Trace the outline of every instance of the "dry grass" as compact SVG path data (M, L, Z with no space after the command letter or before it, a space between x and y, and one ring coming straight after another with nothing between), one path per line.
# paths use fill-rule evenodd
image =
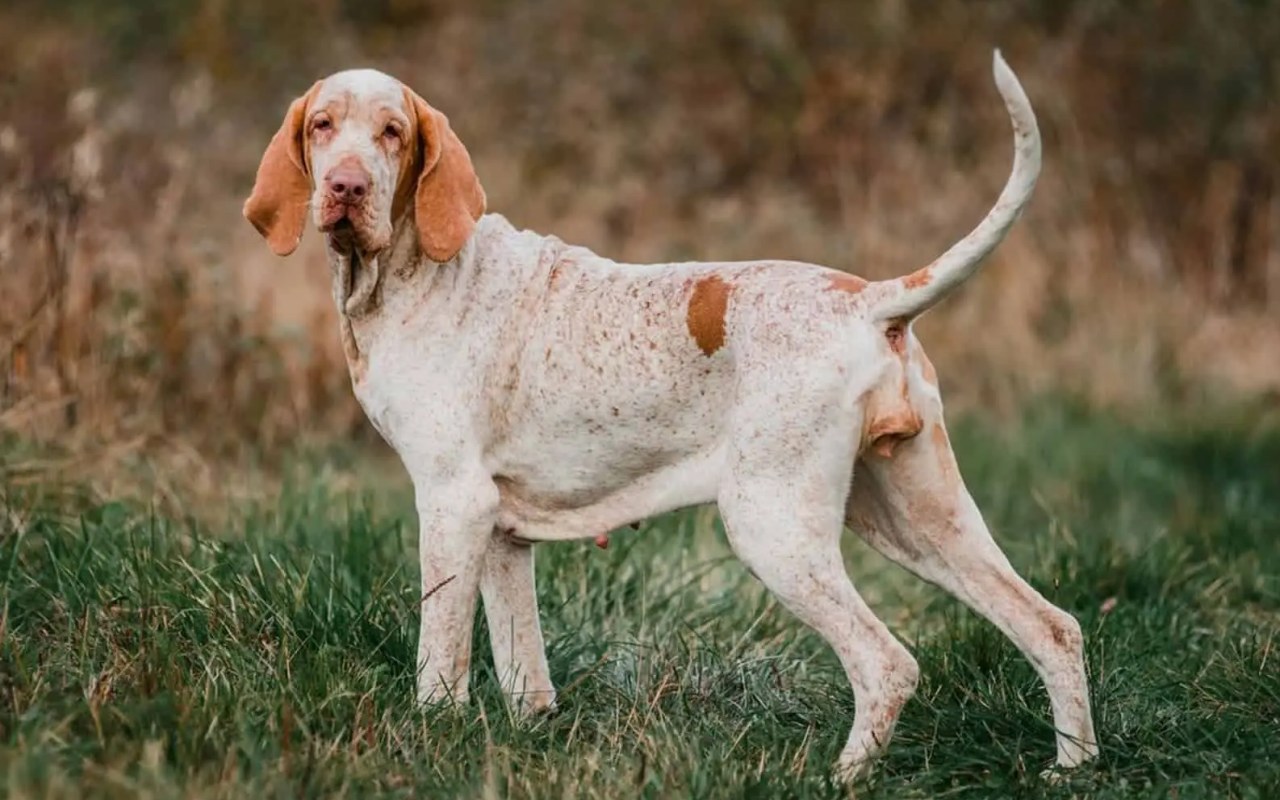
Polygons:
M986 65L992 45L1001 45L1027 85L1045 130L1047 165L1033 208L978 281L920 325L953 404L1011 409L1029 395L1061 392L1128 409L1230 396L1275 396L1280 294L1280 171L1273 158L1280 118L1274 103L1279 15L1250 3L1003 3L924 6L903 2L699 3L658 0L627 9L580 0L528 4L388 1L379 3L222 0L183 4L64 1L49 7L21 1L0 12L0 68L12 78L0 91L0 354L4 371L0 428L74 452L112 453L165 452L180 472L224 455L275 451L302 438L368 435L349 396L329 303L327 272L315 236L289 261L272 257L238 213L259 155L287 100L332 68L371 63L401 76L446 110L473 153L494 209L519 223L630 260L786 257L821 262L876 278L901 273L929 260L972 225L991 203L1007 168L1009 135Z

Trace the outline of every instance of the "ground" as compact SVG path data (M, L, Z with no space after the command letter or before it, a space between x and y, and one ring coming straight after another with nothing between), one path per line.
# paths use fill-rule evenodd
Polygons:
M286 490L251 508L228 508L224 524L150 511L146 505L6 486L0 533L0 780L8 796L194 796L835 797L827 774L852 721L853 697L832 652L777 605L731 556L712 510L682 512L615 535L608 551L581 542L539 546L539 593L560 712L530 724L509 717L493 682L484 627L477 628L474 702L464 710L415 711L411 702L416 630L412 502L402 478L346 492L323 478L333 450L301 456ZM1132 422L1045 402L1012 427L972 418L954 424L954 443L969 486L1016 567L1052 600L1078 616L1084 629L1102 756L1097 764L1052 784L1039 777L1054 755L1047 700L1029 665L989 624L879 558L846 533L846 560L861 590L920 659L921 690L903 713L894 743L859 797L1280 797L1280 428L1247 412Z

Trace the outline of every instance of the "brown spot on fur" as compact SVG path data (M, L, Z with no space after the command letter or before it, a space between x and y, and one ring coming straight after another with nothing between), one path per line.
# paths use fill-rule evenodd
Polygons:
M1055 624L1051 624L1050 627L1052 637L1055 643L1060 647L1065 648L1066 644L1066 636L1062 628Z
M860 293L867 285L867 281L855 275L844 273L837 273L829 276L829 285L826 291L841 291L852 295Z
M914 289L923 287L932 281L931 266L920 269L911 273L902 279L903 286L907 289Z
M733 287L716 274L698 280L688 301L687 328L700 350L708 357L723 347L725 335L725 318L729 296Z
M551 265L548 277L548 283L549 287L554 289L560 282L564 275L565 268L572 270L577 267L578 263L577 259L572 255L566 255L561 253L556 256Z
M1054 610L1047 610L1041 613L1041 618L1054 643L1058 648L1070 651L1076 649L1081 646L1081 640L1077 633L1079 627L1074 624L1070 617Z

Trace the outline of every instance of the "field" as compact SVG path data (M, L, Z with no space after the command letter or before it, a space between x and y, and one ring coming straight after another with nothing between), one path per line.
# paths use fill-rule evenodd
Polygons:
M474 702L463 710L416 711L411 701L416 627L412 505L403 479L385 465L367 464L365 482L343 488L321 466L357 456L333 451L298 455L281 494L255 506L224 509L217 523L151 511L144 505L95 502L69 489L8 488L0 547L0 771L11 797L136 796L841 797L826 777L852 718L853 698L834 656L772 600L730 556L712 511L694 510L652 521L639 533L619 532L607 552L584 544L540 545L539 595L561 707L555 716L525 723L509 716L493 681L483 625L477 628ZM1016 566L1048 597L1077 615L1084 626L1102 758L1060 785L1038 777L1053 755L1046 699L1030 667L992 627L885 562L847 533L845 557L860 589L920 658L923 681L885 758L861 797L1275 797L1280 790L1280 546L1280 426L1259 410L1139 423L1042 401L1012 427L998 428L975 417L958 424L954 439L969 485Z
M239 213L264 146L289 102L320 75L370 65L396 75L446 113L470 152L493 210L518 224L626 261L799 258L878 279L926 265L982 217L1007 174L1010 125L990 81L991 48L1000 47L1026 87L1044 135L1045 167L1030 207L978 277L916 327L939 370L961 466L997 537L1029 581L1083 622L1102 754L1098 764L1053 785L1038 777L1054 753L1046 698L1029 665L993 628L845 535L845 558L860 590L918 656L924 677L886 758L858 797L1280 797L1280 324L1280 5L1254 0L859 0L653 0L637 5L574 0L13 0L0 4L0 710L0 796L841 797L826 776L853 718L853 698L834 656L731 559L713 509L688 510L617 534L606 552L586 544L540 545L539 594L561 706L554 716L524 722L509 717L494 684L483 624L477 630L471 706L418 712L411 701L417 629L415 527L408 484L352 398L320 236L309 233L290 259L275 258Z

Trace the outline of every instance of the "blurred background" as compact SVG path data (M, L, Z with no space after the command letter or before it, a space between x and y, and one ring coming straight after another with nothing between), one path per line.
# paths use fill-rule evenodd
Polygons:
M446 113L473 156L493 212L620 260L787 258L818 262L876 279L923 266L973 226L992 204L1008 171L1012 134L990 77L991 50L998 45L1025 83L1045 137L1045 171L1029 212L980 277L917 326L941 374L950 409L1000 416L1047 396L1133 416L1208 403L1274 407L1280 390L1280 108L1280 10L1269 0L1025 0L929 3L900 0L650 0L646 2L433 0L8 0L0 13L0 430L34 450L8 477L91 459L94 480L107 481L127 462L221 481L212 464L226 458L269 459L302 441L376 441L352 399L338 344L322 243L312 231L293 258L275 258L239 214L262 150L291 100L331 70L375 65L403 79Z

